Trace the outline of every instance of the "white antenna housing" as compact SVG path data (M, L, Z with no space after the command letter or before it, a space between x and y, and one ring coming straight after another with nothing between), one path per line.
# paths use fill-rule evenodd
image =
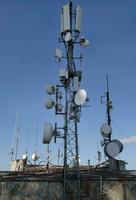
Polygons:
M81 30L81 23L82 13L82 9L78 4L76 14L76 25L75 30L78 32L82 31Z
M70 9L69 4L65 5L64 5L61 12L61 33L62 33L66 32L70 30Z

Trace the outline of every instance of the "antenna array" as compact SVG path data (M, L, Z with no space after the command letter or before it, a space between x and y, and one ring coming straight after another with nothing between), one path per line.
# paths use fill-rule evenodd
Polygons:
M68 193L68 189L70 185L70 181L74 179L76 184L75 185L75 200L80 200L80 180L79 157L78 132L78 124L80 121L81 109L82 105L86 102L87 98L87 94L84 89L80 89L80 85L82 77L82 71L77 70L76 67L75 60L81 60L83 56L77 57L74 56L74 48L77 44L83 47L89 46L89 41L84 37L80 37L81 26L81 22L82 10L80 6L77 6L76 10L73 9L73 4L70 0L69 3L63 6L61 12L61 33L59 41L64 44L65 52L65 56L60 49L55 49L55 57L59 59L57 60L61 63L61 59L66 59L66 64L67 64L65 69L60 69L59 74L60 84L56 85L47 85L46 90L47 94L51 96L45 103L45 108L50 109L55 108L55 114L64 117L64 125L59 127L57 123L55 123L55 127L52 126L51 123L46 122L44 130L43 143L47 144L51 142L51 141L54 136L54 142L61 137L64 141L64 151L63 153L64 157L64 161L63 168L64 166L63 175L63 199L65 200L70 198L70 194ZM69 173L72 169L73 173Z

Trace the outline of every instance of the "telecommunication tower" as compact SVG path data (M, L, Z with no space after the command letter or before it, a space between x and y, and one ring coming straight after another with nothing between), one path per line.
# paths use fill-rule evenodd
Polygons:
M62 7L61 14L61 34L59 40L59 42L64 44L65 52L64 56L60 49L55 49L55 56L60 63L62 59L66 59L66 65L65 69L60 69L59 74L60 84L55 85L47 84L46 89L47 94L55 98L49 98L45 103L45 107L48 109L55 108L55 114L58 115L63 116L64 124L60 126L56 123L54 129L51 123L46 122L44 128L43 143L46 144L50 143L50 142L54 136L55 143L58 138L62 138L64 141L64 149L63 156L64 154L63 173L63 200L67 200L70 199L70 194L68 193L68 189L70 185L70 181L73 180L75 181L75 195L74 200L80 200L80 179L79 156L78 133L78 123L80 122L81 110L82 105L88 100L86 90L80 88L80 85L82 77L82 71L76 69L76 61L81 61L82 55L78 57L74 55L74 49L75 45L80 45L81 47L85 47L89 45L89 41L84 37L80 37L81 25L82 10L80 6L76 6L76 9L73 5L73 1L69 0L67 4Z

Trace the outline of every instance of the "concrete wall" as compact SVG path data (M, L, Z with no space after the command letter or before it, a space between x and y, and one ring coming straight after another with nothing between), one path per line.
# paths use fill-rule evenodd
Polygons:
M53 181L41 181L27 180L11 181L7 180L9 181L1 181L0 184L0 200L63 200L63 186L61 182ZM100 179L90 179L84 178L81 182L81 200L132 200L136 200L136 180L126 180L122 179L116 180L104 179L103 181L100 177ZM74 182L71 182L68 189L69 189L69 194L70 194L69 198L70 200L74 199L74 193L75 189Z

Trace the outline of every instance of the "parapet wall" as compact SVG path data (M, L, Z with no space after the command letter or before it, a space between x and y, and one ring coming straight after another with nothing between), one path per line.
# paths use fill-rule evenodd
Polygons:
M15 180L5 179L4 181L4 179L0 181L0 200L63 200L63 181L54 177L52 178L45 178L38 176L38 178L34 175L30 177L15 178ZM81 200L132 200L136 200L136 178L134 177L105 177L101 176L97 177L91 176L82 176L81 181L80 188L81 196ZM75 199L74 195L75 191L75 180L72 180L69 185L68 192L69 190L69 200L73 200Z

